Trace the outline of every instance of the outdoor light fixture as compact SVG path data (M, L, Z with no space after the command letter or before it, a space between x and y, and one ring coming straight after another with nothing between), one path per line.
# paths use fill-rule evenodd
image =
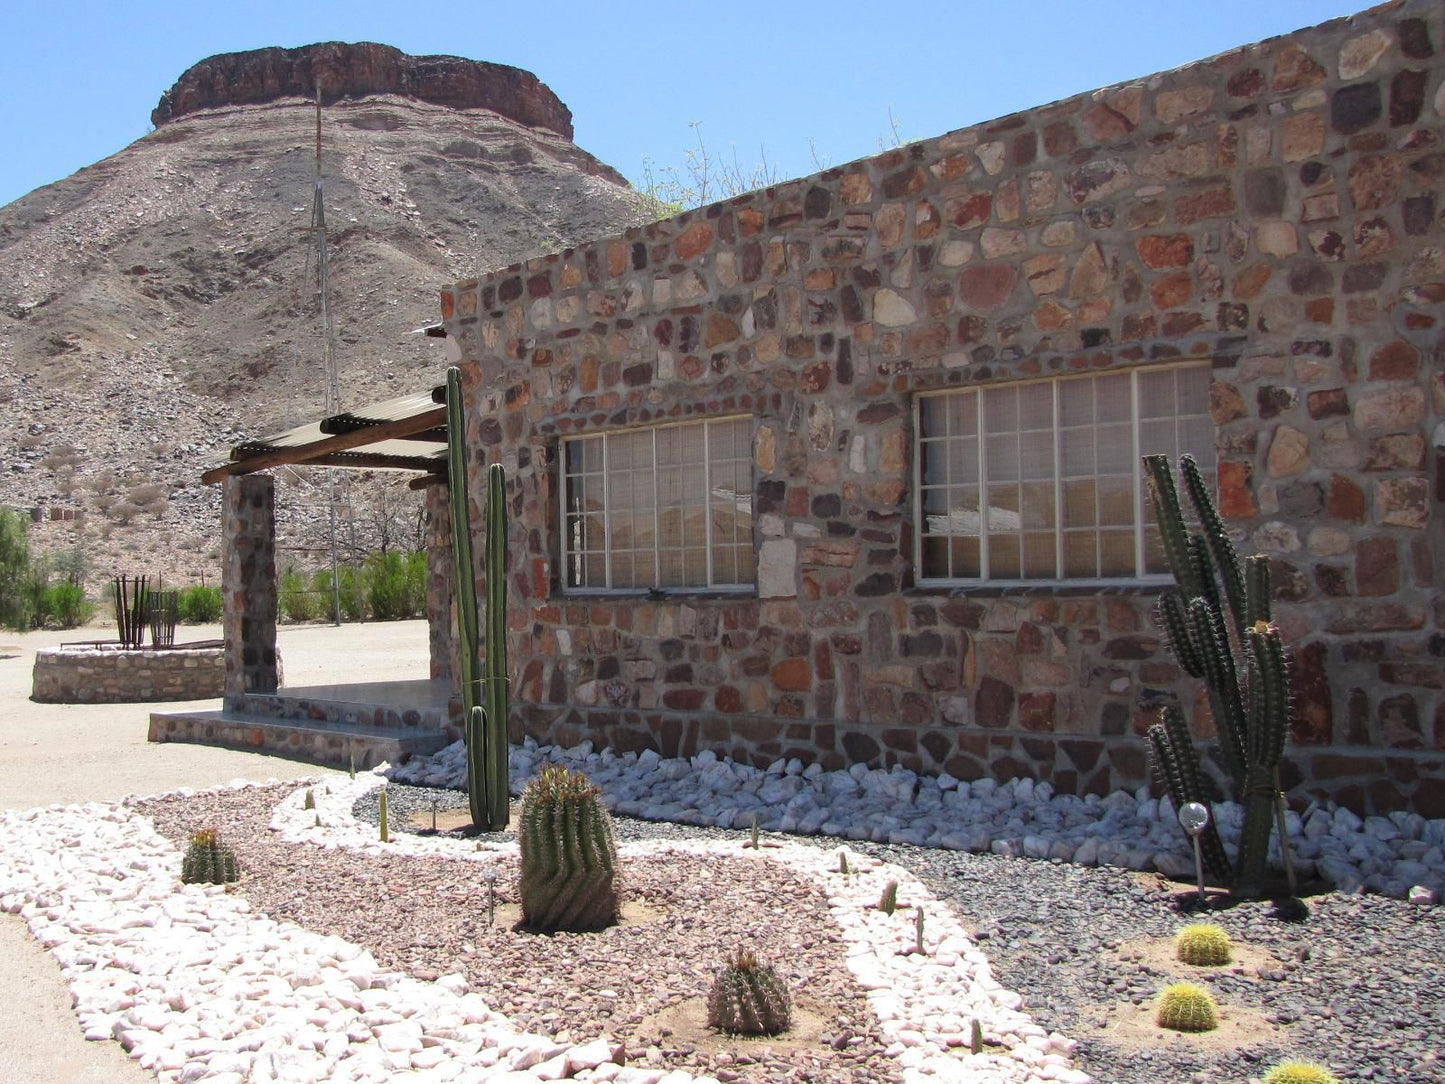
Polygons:
M1187 802L1178 811L1178 821L1193 843L1199 900L1201 908L1205 902L1205 888L1200 837L1209 824L1210 816L1208 809L1200 802Z

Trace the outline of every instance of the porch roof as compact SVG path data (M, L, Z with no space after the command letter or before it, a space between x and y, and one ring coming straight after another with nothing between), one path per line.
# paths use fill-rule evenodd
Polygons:
M417 471L438 479L445 477L447 461L446 387L442 385L428 390L336 414L232 447L228 461L202 472L202 483L215 484L230 476L243 475L283 465L325 466L352 469Z

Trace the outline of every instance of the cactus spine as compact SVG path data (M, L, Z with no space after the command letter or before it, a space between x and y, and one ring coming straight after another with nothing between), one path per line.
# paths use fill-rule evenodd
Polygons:
M1178 1031L1200 1032L1214 1030L1218 1025L1217 1005L1211 994L1203 988L1190 983L1175 983L1165 988L1161 995L1156 1014L1156 1021L1159 1026Z
M507 733L508 708L505 641L506 605L507 523L503 472L500 464L492 464L488 476L486 564L487 577L486 666L485 677L478 666L480 648L466 457L466 437L460 369L449 367L447 377L448 458L452 540L460 663L460 682L466 737L470 815L477 829L496 832L507 827L509 799Z
M732 1034L755 1035L777 1035L791 1027L791 1002L785 985L772 967L759 965L752 952L740 950L716 976L708 997L707 1020L709 1026Z
M1163 543L1178 589L1160 599L1159 617L1182 669L1205 682L1219 738L1221 757L1246 810L1235 870L1230 862L1211 820L1201 840L1205 864L1216 881L1233 884L1234 894L1250 898L1262 894L1276 804L1279 797L1278 776L1289 724L1289 681L1283 644L1277 628L1270 623L1270 580L1268 559L1254 555L1241 562L1216 510L1194 459L1181 456L1178 469L1202 530L1189 536L1167 456L1144 456L1146 475ZM1196 748L1182 716L1176 708L1166 707L1148 735L1153 763L1177 810L1186 802L1208 803Z
M525 925L546 932L562 930L581 931L601 929L615 922L619 909L616 868L617 854L611 818L598 799L599 791L580 773L573 773L559 765L545 765L524 792L518 838L520 853L519 891Z
M1175 943L1177 959L1185 963L1196 966L1220 966L1230 963L1232 958L1232 943L1226 932L1218 926L1210 923L1196 923L1185 926L1176 937Z
M222 884L237 881L239 877L239 865L231 848L219 842L217 832L212 829L202 829L190 835L188 848L183 860L181 879L183 883L203 883Z
M1313 1063L1297 1061L1284 1061L1270 1068L1263 1077L1263 1084L1338 1084L1337 1078L1325 1067Z

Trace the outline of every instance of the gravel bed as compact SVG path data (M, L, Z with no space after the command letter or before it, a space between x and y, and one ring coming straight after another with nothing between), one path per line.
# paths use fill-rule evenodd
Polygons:
M1308 897L1300 909L1248 901L1195 913L1193 893L1154 874L917 847L851 842L847 846L908 869L954 909L962 923L977 934L1002 985L1023 995L1026 1009L1040 1025L1080 1041L1074 1064L1103 1084L1240 1084L1258 1078L1269 1064L1288 1057L1326 1064L1341 1081L1438 1084L1445 1079L1445 988L1438 973L1445 956L1445 910L1378 896L1329 893ZM1209 987L1227 1013L1253 1024L1238 1040L1222 1042L1145 1031L1143 1042L1121 1023L1151 1004L1163 985L1183 978ZM1204 918L1223 926L1243 950L1237 967L1192 970L1171 960L1166 943L1184 922ZM613 817L619 839L741 839L747 832ZM465 806L464 792L389 785L388 806L400 811ZM356 817L376 822L376 791L355 806ZM837 839L795 837L832 850Z
M515 930L515 860L501 859L496 884L499 912L491 925L474 864L454 859L380 856L286 844L267 829L275 803L295 788L290 785L150 800L136 805L136 812L152 818L158 832L180 847L197 827L214 826L234 849L246 874L236 888L261 913L367 947L379 963L424 980L459 971L487 1003L522 1029L551 1036L560 1044L581 1044L603 1035L626 1042L629 1064L711 1074L721 1081L823 1080L851 1084L902 1080L865 998L846 966L846 944L830 919L820 889L780 866L668 853L629 859L624 869L624 922L600 933L541 935ZM749 946L783 974L814 1034L785 1042L718 1041L695 1020L717 968L737 946ZM431 809L431 799L457 792L417 792L389 787L390 823L400 826L407 809ZM376 820L375 798L361 812ZM619 825L623 838L636 838L630 826Z

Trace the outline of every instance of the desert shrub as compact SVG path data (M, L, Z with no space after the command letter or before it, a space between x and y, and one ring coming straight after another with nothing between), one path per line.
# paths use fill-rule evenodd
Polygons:
M318 602L316 597L309 589L306 577L292 566L283 572L278 583L278 606L282 617L288 622L299 623L315 620L318 612Z
M397 620L417 616L425 611L426 561L424 553L403 554L393 551L371 555L363 567L363 581L368 608L374 620Z
M189 624L215 623L221 619L223 608L221 592L217 587L194 585L180 590L178 598L178 617L181 622Z
M42 594L40 621L64 629L73 629L85 624L93 617L96 611L95 603L87 599L83 587L65 580L45 585Z
M341 612L343 621L362 621L365 617L365 601L358 587L359 581L354 568L349 565L340 565L338 572L338 581ZM330 569L321 569L313 575L311 586L321 612L330 615L332 611L332 575Z

